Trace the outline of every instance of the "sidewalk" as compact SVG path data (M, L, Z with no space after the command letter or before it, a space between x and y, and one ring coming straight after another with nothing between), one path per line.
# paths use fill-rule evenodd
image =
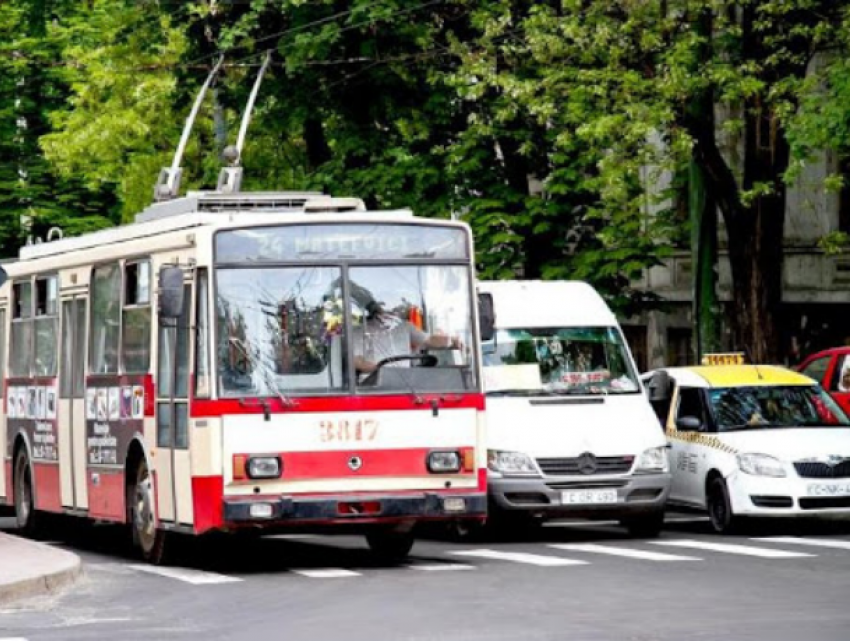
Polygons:
M81 573L81 561L77 555L52 546L0 532L0 604L16 599L47 594L72 583Z

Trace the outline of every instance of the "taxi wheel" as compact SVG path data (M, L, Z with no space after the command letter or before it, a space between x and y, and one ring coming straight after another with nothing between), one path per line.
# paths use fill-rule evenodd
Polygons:
M721 477L716 477L708 484L706 501L709 518L711 524L716 533L721 534L731 534L738 529L740 522L740 517L734 515L725 481Z

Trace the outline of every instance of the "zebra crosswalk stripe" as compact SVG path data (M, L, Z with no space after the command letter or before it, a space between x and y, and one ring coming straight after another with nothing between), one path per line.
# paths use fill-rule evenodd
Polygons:
M799 545L836 549L850 550L850 541L844 540L825 539L801 537L780 536L778 537L761 537L753 538L750 540L771 543Z
M464 564L443 563L441 564L413 564L406 566L411 569L416 570L429 572L452 571L459 571L476 570L475 566Z
M703 559L697 557L676 555L644 550L608 546L593 544L549 544L549 547L562 550L607 555L652 561L665 562L690 561L702 561Z
M651 541L655 545L687 548L739 555L778 559L785 558L799 558L817 556L807 553L795 552L744 545L684 539L686 540L673 540Z
M169 567L160 567L148 565L129 565L131 569L138 571L174 579L194 585L203 585L229 583L243 581L240 578L209 572L187 568Z
M475 549L471 550L462 550L449 552L454 555L496 560L547 567L564 566L586 565L587 561L576 560L553 556L514 552L506 552L490 549Z
M340 568L321 568L317 569L311 569L291 570L295 573L310 578L344 578L357 576L361 576L361 573Z

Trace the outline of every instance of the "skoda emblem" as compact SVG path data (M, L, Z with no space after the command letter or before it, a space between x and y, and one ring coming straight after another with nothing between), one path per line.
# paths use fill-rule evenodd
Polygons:
M586 452L579 455L577 463L579 472L585 475L591 475L596 473L598 468L596 458L592 453Z
M834 467L840 464L845 461L844 457L836 455L831 455L826 458L825 464L830 467Z
M361 458L358 456L353 456L349 458L348 463L349 468L353 471L357 471L361 468L363 463Z

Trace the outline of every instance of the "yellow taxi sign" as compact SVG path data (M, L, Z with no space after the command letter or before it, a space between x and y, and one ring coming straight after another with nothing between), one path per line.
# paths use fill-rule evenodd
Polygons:
M740 352L736 353L712 353L703 355L701 363L703 365L741 365L745 364L745 354Z

